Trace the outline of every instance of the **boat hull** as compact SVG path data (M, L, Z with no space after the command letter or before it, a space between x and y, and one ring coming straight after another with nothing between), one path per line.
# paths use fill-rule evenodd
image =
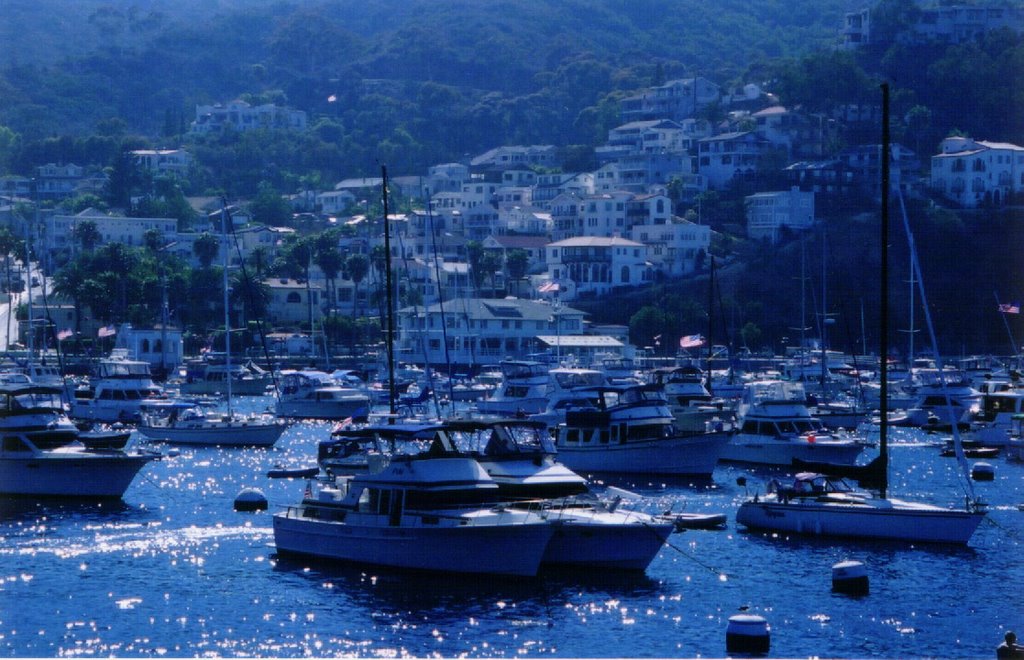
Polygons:
M232 380L231 385L231 392L233 396L260 396L266 394L269 388L273 387L273 381L269 380ZM223 381L206 381L199 380L185 383L180 386L180 392L184 394L199 394L204 395L223 394L227 393L227 384Z
M195 445L246 446L268 447L274 445L286 428L284 424L248 424L243 421L222 427L214 426L188 428L139 425L138 431L147 438L176 444Z
M342 420L364 414L370 409L370 401L368 397L350 399L348 400L312 401L298 400L282 400L277 403L276 414L280 417L307 419L323 419Z
M94 453L77 452L64 454L52 453L46 456L0 457L0 496L24 496L96 498L121 498L137 474L148 462L157 458L157 454L144 454Z
M600 514L593 517L568 517L554 522L555 530L544 554L543 563L548 564L633 571L644 571L656 557L674 528L672 524L637 519L631 522L620 520L603 521Z
M575 445L562 443L558 445L558 461L576 472L637 473L688 476L711 476L730 436L727 432L713 432L690 436L679 436L621 443Z
M795 459L812 462L846 464L852 465L866 446L856 442L839 442L827 441L809 442L798 440L753 439L736 436L722 450L721 461L790 467Z
M744 502L737 511L736 521L751 529L778 531L817 536L951 544L966 544L984 517L984 513L955 510L903 502L899 500L872 500L865 504L846 504L809 502Z
M273 525L275 544L279 553L308 556L404 569L459 573L523 576L535 576L555 528L546 522L511 524L442 526L418 526L355 525L340 521L303 517L298 509L292 508L274 516Z

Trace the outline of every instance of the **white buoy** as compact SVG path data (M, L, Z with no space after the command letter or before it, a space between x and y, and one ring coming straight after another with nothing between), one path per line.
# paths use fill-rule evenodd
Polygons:
M737 614L729 618L726 634L726 647L727 653L740 653L753 655L766 654L770 647L770 628L765 618L761 616L752 614Z
M979 461L973 465L971 473L972 478L976 481L990 481L994 480L994 468L989 462Z
M858 561L845 561L835 564L832 568L832 591L853 595L867 595L869 591L869 580L863 563Z
M268 502L266 497L263 492L255 488L244 488L236 497L234 501L234 509L237 511L261 511L268 509Z

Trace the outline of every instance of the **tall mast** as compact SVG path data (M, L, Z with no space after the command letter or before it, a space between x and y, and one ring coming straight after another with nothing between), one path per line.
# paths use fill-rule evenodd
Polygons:
M382 166L382 186L384 225L385 269L386 304L387 308L386 316L387 326L386 348L388 365L389 399L390 411L392 415L396 414L396 385L394 375L394 324L393 301L389 220L387 174L386 166Z
M885 499L888 482L888 399L888 384L887 369L889 312L888 303L888 256L889 222L890 150L889 114L889 86L884 82L881 86L882 94L882 140L880 160L881 164L881 271L880 294L880 324L881 328L879 342L880 364L880 399L879 458L884 467L882 471L880 483L880 496Z
M232 417L232 384L231 361L231 346L230 339L231 335L230 320L228 272L228 215L226 200L222 198L222 209L221 218L222 222L223 254L222 264L223 268L223 292L224 314L225 344L225 362L227 406L228 415Z

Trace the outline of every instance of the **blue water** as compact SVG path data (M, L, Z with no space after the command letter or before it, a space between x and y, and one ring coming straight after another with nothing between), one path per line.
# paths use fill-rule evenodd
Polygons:
M653 498L653 508L728 513L730 522L726 531L688 531L673 537L644 575L549 573L528 581L403 574L386 570L276 558L269 513L235 513L233 499L243 487L260 487L274 508L300 499L304 482L266 479L267 468L311 465L317 441L329 435L329 423L301 423L290 428L274 449L181 448L180 454L149 465L117 505L4 502L0 522L0 652L5 656L316 656L621 657L724 656L727 620L743 606L767 619L771 627L771 657L991 657L1006 628L1024 632L1022 538L1024 534L1024 465L994 459L996 481L974 483L991 510L967 548L839 542L774 537L737 530L732 518L746 491L735 479L748 476L748 491L761 486L768 473L721 465L708 483L621 483ZM935 437L896 430L892 452L893 495L947 504L963 497L954 459L940 458ZM848 558L863 561L870 579L870 595L858 598L831 593L831 565Z

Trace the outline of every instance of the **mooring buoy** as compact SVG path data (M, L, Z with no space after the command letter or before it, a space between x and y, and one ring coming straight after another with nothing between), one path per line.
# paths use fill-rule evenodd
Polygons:
M236 497L234 501L234 509L237 511L261 511L268 509L268 501L263 492L255 488L244 488Z
M869 580L863 562L848 560L832 565L832 591L852 595L867 595L869 591Z
M751 614L738 614L729 617L726 635L726 649L728 653L741 653L755 655L768 653L770 646L770 628L765 618L759 615Z

